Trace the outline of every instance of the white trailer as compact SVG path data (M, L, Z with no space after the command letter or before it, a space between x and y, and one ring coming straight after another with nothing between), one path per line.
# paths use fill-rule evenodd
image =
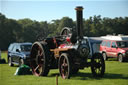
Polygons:
M128 40L128 35L116 35L118 36L112 35L108 35L106 36L102 36L100 37L108 40Z

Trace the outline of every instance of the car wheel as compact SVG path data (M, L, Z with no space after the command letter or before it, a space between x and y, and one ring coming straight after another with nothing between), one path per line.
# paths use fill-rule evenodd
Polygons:
M11 65L11 67L15 65L13 64L12 63L12 59L13 58L9 57L9 62L8 63L10 67Z
M22 59L20 59L19 62L19 66L23 65L24 64L24 60Z
M118 60L119 62L123 62L124 60L123 55L121 54L119 54Z
M106 53L101 54L103 55L104 60L107 60L108 58L106 54Z

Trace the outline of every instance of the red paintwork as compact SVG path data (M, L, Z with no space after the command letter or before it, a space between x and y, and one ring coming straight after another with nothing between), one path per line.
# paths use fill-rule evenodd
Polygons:
M66 44L62 44L58 47L61 48L72 48L74 46L70 44L68 44L70 45Z
M66 38L67 42L71 43L70 38L71 37L68 37Z
M60 48L64 48L66 45L67 44L62 44L58 47Z
M67 44L66 42L66 44L62 44L57 48L72 48L72 43L71 45L70 37L66 37Z

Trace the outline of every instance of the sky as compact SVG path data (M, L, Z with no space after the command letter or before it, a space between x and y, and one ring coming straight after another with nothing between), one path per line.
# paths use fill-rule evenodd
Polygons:
M27 18L29 18L33 20L40 21L46 21L50 22L52 20L61 19L63 17L69 17L73 19L74 20L76 20L76 14L75 7L78 6L83 6L84 10L83 11L83 18L88 19L89 17L93 17L95 15L101 15L102 18L105 17L113 18L118 17L128 17L128 0L0 0L0 13L4 14L7 18L15 19L17 20Z

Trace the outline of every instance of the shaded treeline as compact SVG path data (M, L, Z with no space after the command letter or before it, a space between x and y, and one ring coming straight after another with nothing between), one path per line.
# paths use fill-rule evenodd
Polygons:
M74 21L70 18L68 17L64 17L61 19L52 20L51 22L43 21L39 22L39 21L32 20L27 18L18 20L13 19L9 19L4 15L0 13L0 49L3 50L7 50L8 47L10 43L17 42L32 42L36 41L39 36L45 37L49 37L54 36L60 33L61 29L64 27L76 28L76 21ZM109 18L101 18L100 14L99 16L95 16L88 18L90 19L83 20L83 25L84 35L89 36L101 36L109 34L114 34L112 33L119 34L123 34L128 35L128 17L117 17L113 19Z

